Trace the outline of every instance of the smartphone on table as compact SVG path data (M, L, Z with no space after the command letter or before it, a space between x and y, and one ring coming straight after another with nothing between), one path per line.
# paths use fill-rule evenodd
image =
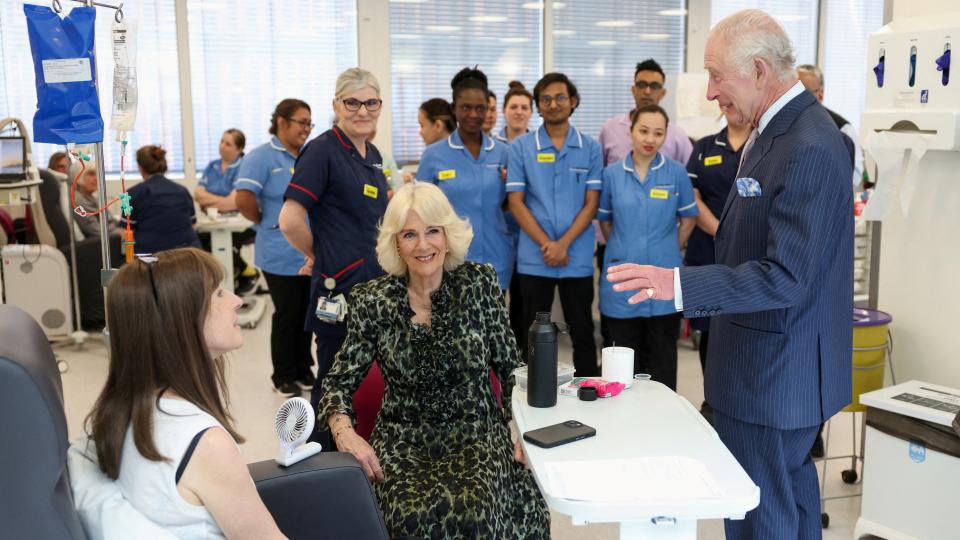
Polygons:
M596 435L596 430L593 428L575 420L569 420L564 422L529 431L523 434L523 439L530 443L543 448L550 448L591 437Z

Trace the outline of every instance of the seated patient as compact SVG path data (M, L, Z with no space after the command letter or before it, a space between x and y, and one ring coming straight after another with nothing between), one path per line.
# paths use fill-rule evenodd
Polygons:
M242 345L243 339L235 318L241 299L220 287L224 272L211 255L192 247L167 251L123 266L108 286L107 301L111 356L107 381L88 419L89 436L95 442L99 469L116 482L125 499L140 513L178 538L284 538L259 496L236 443L243 440L235 430L225 404L224 355Z
M100 206L96 193L98 189L97 168L89 166L84 169L83 174L77 183L73 200L87 212L92 213L97 211ZM85 238L100 237L99 219L107 219L109 234L116 233L116 226L108 210L104 210L98 215L90 215L81 216L73 212L73 217ZM80 168L78 164L72 171L68 181L72 182L74 176L79 173Z
M439 188L426 182L400 186L387 207L377 242L378 263L389 274L354 287L350 293L347 337L324 381L319 418L330 426L337 447L356 456L374 484L390 535L429 538L549 538L549 513L530 472L525 469L522 448L511 443L509 398L501 410L492 391L489 371L492 367L502 384L504 396L512 395L512 371L521 363L494 267L464 261L473 234L468 224L459 218ZM386 383L383 404L369 445L354 431L351 398L376 358Z

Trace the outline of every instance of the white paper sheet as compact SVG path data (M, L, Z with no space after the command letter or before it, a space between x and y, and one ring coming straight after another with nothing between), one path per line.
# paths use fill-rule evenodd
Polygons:
M864 142L865 153L877 162L877 186L863 212L864 219L871 221L883 221L898 203L903 216L908 216L913 196L917 188L919 163L927 151L931 136L926 134L906 132L885 131L878 133L869 133Z
M647 500L682 500L720 498L722 494L714 477L701 462L689 458L671 457L646 458L611 460L547 462L545 466L551 495L567 499L605 502Z

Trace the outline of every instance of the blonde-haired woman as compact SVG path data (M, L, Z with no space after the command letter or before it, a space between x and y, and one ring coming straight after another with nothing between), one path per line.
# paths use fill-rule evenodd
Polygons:
M353 453L375 484L380 504L391 535L433 538L549 538L549 513L529 471L523 465L525 459L519 445L511 443L509 405L501 410L493 394L489 374L492 368L501 382L505 397L512 392L511 372L521 364L494 267L464 261L473 235L469 224L459 218L438 186L418 181L399 188L388 205L377 241L377 259L389 274L353 288L346 340L324 382L319 418L328 424L339 449ZM369 445L354 431L351 398L376 358L386 385L382 407Z

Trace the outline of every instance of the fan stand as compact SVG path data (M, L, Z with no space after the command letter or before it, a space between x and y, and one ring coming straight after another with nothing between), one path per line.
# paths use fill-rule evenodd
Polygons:
M284 467L288 467L296 463L321 452L322 448L320 444L316 442L309 442L302 445L296 443L281 443L279 454L275 459L278 464Z

